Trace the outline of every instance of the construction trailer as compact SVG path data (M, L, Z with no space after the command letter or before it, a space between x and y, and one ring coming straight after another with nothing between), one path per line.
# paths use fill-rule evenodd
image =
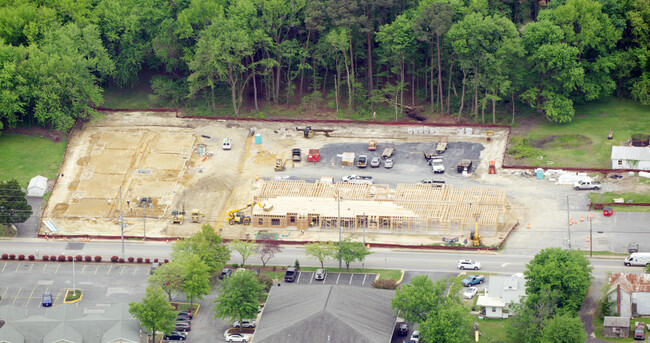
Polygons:
M495 236L500 229L505 228L506 216L511 216L506 207L506 190L492 187L475 187L457 188L447 185L437 187L421 184L398 184L394 190L385 185L352 184L339 182L335 184L318 183L307 183L301 180L271 180L263 183L259 189L255 199L273 207L269 212L255 207L252 214L252 225L259 228L336 231L338 226L340 204L340 222L344 232L353 233L410 233L430 235L456 235L469 237L477 224L483 238Z

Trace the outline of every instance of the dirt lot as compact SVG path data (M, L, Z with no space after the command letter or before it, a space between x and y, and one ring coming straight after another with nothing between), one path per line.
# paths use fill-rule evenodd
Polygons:
M487 160L496 160L498 168L505 146L506 130L496 130L491 141L487 142L485 129L475 130L453 127L394 126L378 125L324 124L314 129L334 129L329 138L319 132L309 139L303 138L303 133L294 129L304 124L260 122L218 121L175 118L172 114L138 113L107 113L103 119L87 123L71 137L65 163L44 215L64 235L82 234L108 236L119 236L119 193L122 185L125 235L140 237L146 232L147 237L180 237L189 235L199 230L201 224L189 223L189 212L195 207L205 214L201 221L223 229L222 235L227 238L253 238L257 232L241 225L229 226L224 220L226 211L250 204L259 179L299 177L308 180L328 176L336 177L354 172L355 167L341 167L341 159L335 155L348 151L367 152L367 141L372 138L380 142L379 155L385 143L394 143L396 147L396 164L393 169L369 168L363 172L375 173L393 186L398 182L414 182L428 178L441 178L461 187L466 181L478 185L487 173ZM421 155L422 150L435 146L435 142L444 138L449 139L449 154L444 161L449 173L433 175ZM323 161L316 165L287 162L287 172L277 173L273 171L276 158L288 159L294 147L301 148L304 156L309 148L323 148ZM459 158L472 158L475 169L469 178L463 178L452 169ZM392 243L424 242L413 236L404 237L369 235L365 240ZM291 231L281 233L291 240L323 240L339 238ZM183 209L188 213L182 225L171 225L171 211ZM232 138L232 150L221 150L221 140L225 137ZM151 197L150 206L139 206L139 197ZM196 144L207 144L205 157L200 156ZM251 129L262 136L262 144L256 144ZM44 224L40 233L51 233ZM146 227L143 219L146 210Z

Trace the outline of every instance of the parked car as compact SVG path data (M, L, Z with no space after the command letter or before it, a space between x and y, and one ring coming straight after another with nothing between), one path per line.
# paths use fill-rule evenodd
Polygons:
M461 281L461 282L463 286L468 287L483 283L485 281L485 277L482 275L470 275Z
M478 290L476 287L468 287L463 293L464 298L469 299L471 299L477 294Z
M634 335L634 339L637 340L645 340L645 330L644 323L642 322L636 322L635 324Z
M183 314L189 316L191 318L193 318L193 314L192 311L188 310L182 310L178 311L179 316L181 314Z
M45 307L51 307L53 304L53 300L51 292L47 291L43 293L42 300L42 306Z
M236 328L255 328L256 325L255 320L248 319L244 319L240 322L241 321L236 321L233 323L233 327Z
M298 272L297 268L293 267L290 267L286 270L284 280L286 282L294 282L296 279Z
M221 271L220 276L219 274L219 279L223 279L228 277L231 276L232 272L233 271L229 268L223 268Z
M324 280L326 271L324 270L326 269L317 269L314 275L314 279L317 280Z
M175 326L175 330L180 331L185 331L183 332L191 331L191 325L189 322L185 321L177 321Z
M359 155L357 161L357 167L360 168L366 168L367 164L367 156L365 155Z
M405 336L408 334L409 328L408 324L404 323L400 323L402 324L398 324L397 334L400 336Z
M434 187L442 187L445 183L445 181L439 180L424 179L420 181L421 184L425 184L430 185Z
M414 331L410 337L410 339L409 340L416 343L419 343L419 331Z
M172 331L169 335L165 335L164 338L166 340L186 340L187 337L185 333L177 331Z
M380 167L380 165L381 163L379 158L378 157L374 157L371 159L370 166L371 168L375 168Z
M176 321L179 322L191 322L192 318L189 316L185 314L178 314L176 318Z
M228 334L225 336L225 340L228 342L247 342L249 341L249 337L243 335L238 333L234 333L232 334Z
M150 275L153 274L156 269L160 267L161 264L158 262L153 262L150 268L149 273Z
M481 269L481 266L480 262L475 261L467 259L463 259L458 261L458 268L462 270L469 269L477 270Z
M629 243L628 248L628 252L631 253L638 253L639 251L639 245L638 243L632 242L633 243Z
M386 159L384 162L384 168L389 169L393 167L394 163L393 159Z
M222 149L225 150L229 150L231 149L232 141L230 138L223 138L222 143Z

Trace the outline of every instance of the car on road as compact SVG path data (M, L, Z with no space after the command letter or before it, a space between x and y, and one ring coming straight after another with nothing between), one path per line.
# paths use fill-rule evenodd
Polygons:
M256 325L255 320L248 319L244 319L240 322L241 321L236 321L233 323L233 327L236 328L255 328Z
M398 336L404 336L408 335L409 328L408 324L404 323L400 323L402 324L398 324L397 332Z
M223 279L228 277L231 276L232 272L232 269L228 268L223 268L221 271L220 276L219 274L219 279Z
M175 325L175 330L179 331L183 331L188 332L186 331L191 331L191 325L189 322L185 321L177 321Z
M43 293L42 300L42 306L45 307L51 307L53 304L53 300L51 292L47 291Z
M165 335L164 338L166 340L185 340L187 339L187 335L185 333L177 331L172 331L169 335Z
M286 282L294 282L296 279L298 272L297 268L293 267L290 267L286 270L284 280Z
M477 270L481 269L481 265L480 262L475 261L467 259L462 259L458 261L458 268L462 270L468 269Z
M392 168L394 164L394 160L392 159L386 159L384 162L384 168L388 169Z
M315 271L314 278L316 280L324 280L326 272L325 269L318 269Z
M370 166L371 168L375 168L380 167L380 165L381 163L379 158L378 157L374 157L371 159Z
M463 294L464 298L469 299L471 299L477 294L478 290L476 287L468 287L468 288L464 290Z
M461 282L463 286L468 287L483 283L485 281L485 277L482 275L470 275L461 281Z
M235 333L233 334L226 334L225 336L225 340L228 342L248 342L250 338L241 334Z

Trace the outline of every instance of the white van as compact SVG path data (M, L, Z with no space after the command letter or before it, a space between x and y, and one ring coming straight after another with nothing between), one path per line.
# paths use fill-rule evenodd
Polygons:
M624 260L624 265L627 266L644 266L650 264L650 253L632 253L631 255Z
M223 138L222 143L222 149L225 150L229 150L231 149L231 145L232 141L230 138Z

